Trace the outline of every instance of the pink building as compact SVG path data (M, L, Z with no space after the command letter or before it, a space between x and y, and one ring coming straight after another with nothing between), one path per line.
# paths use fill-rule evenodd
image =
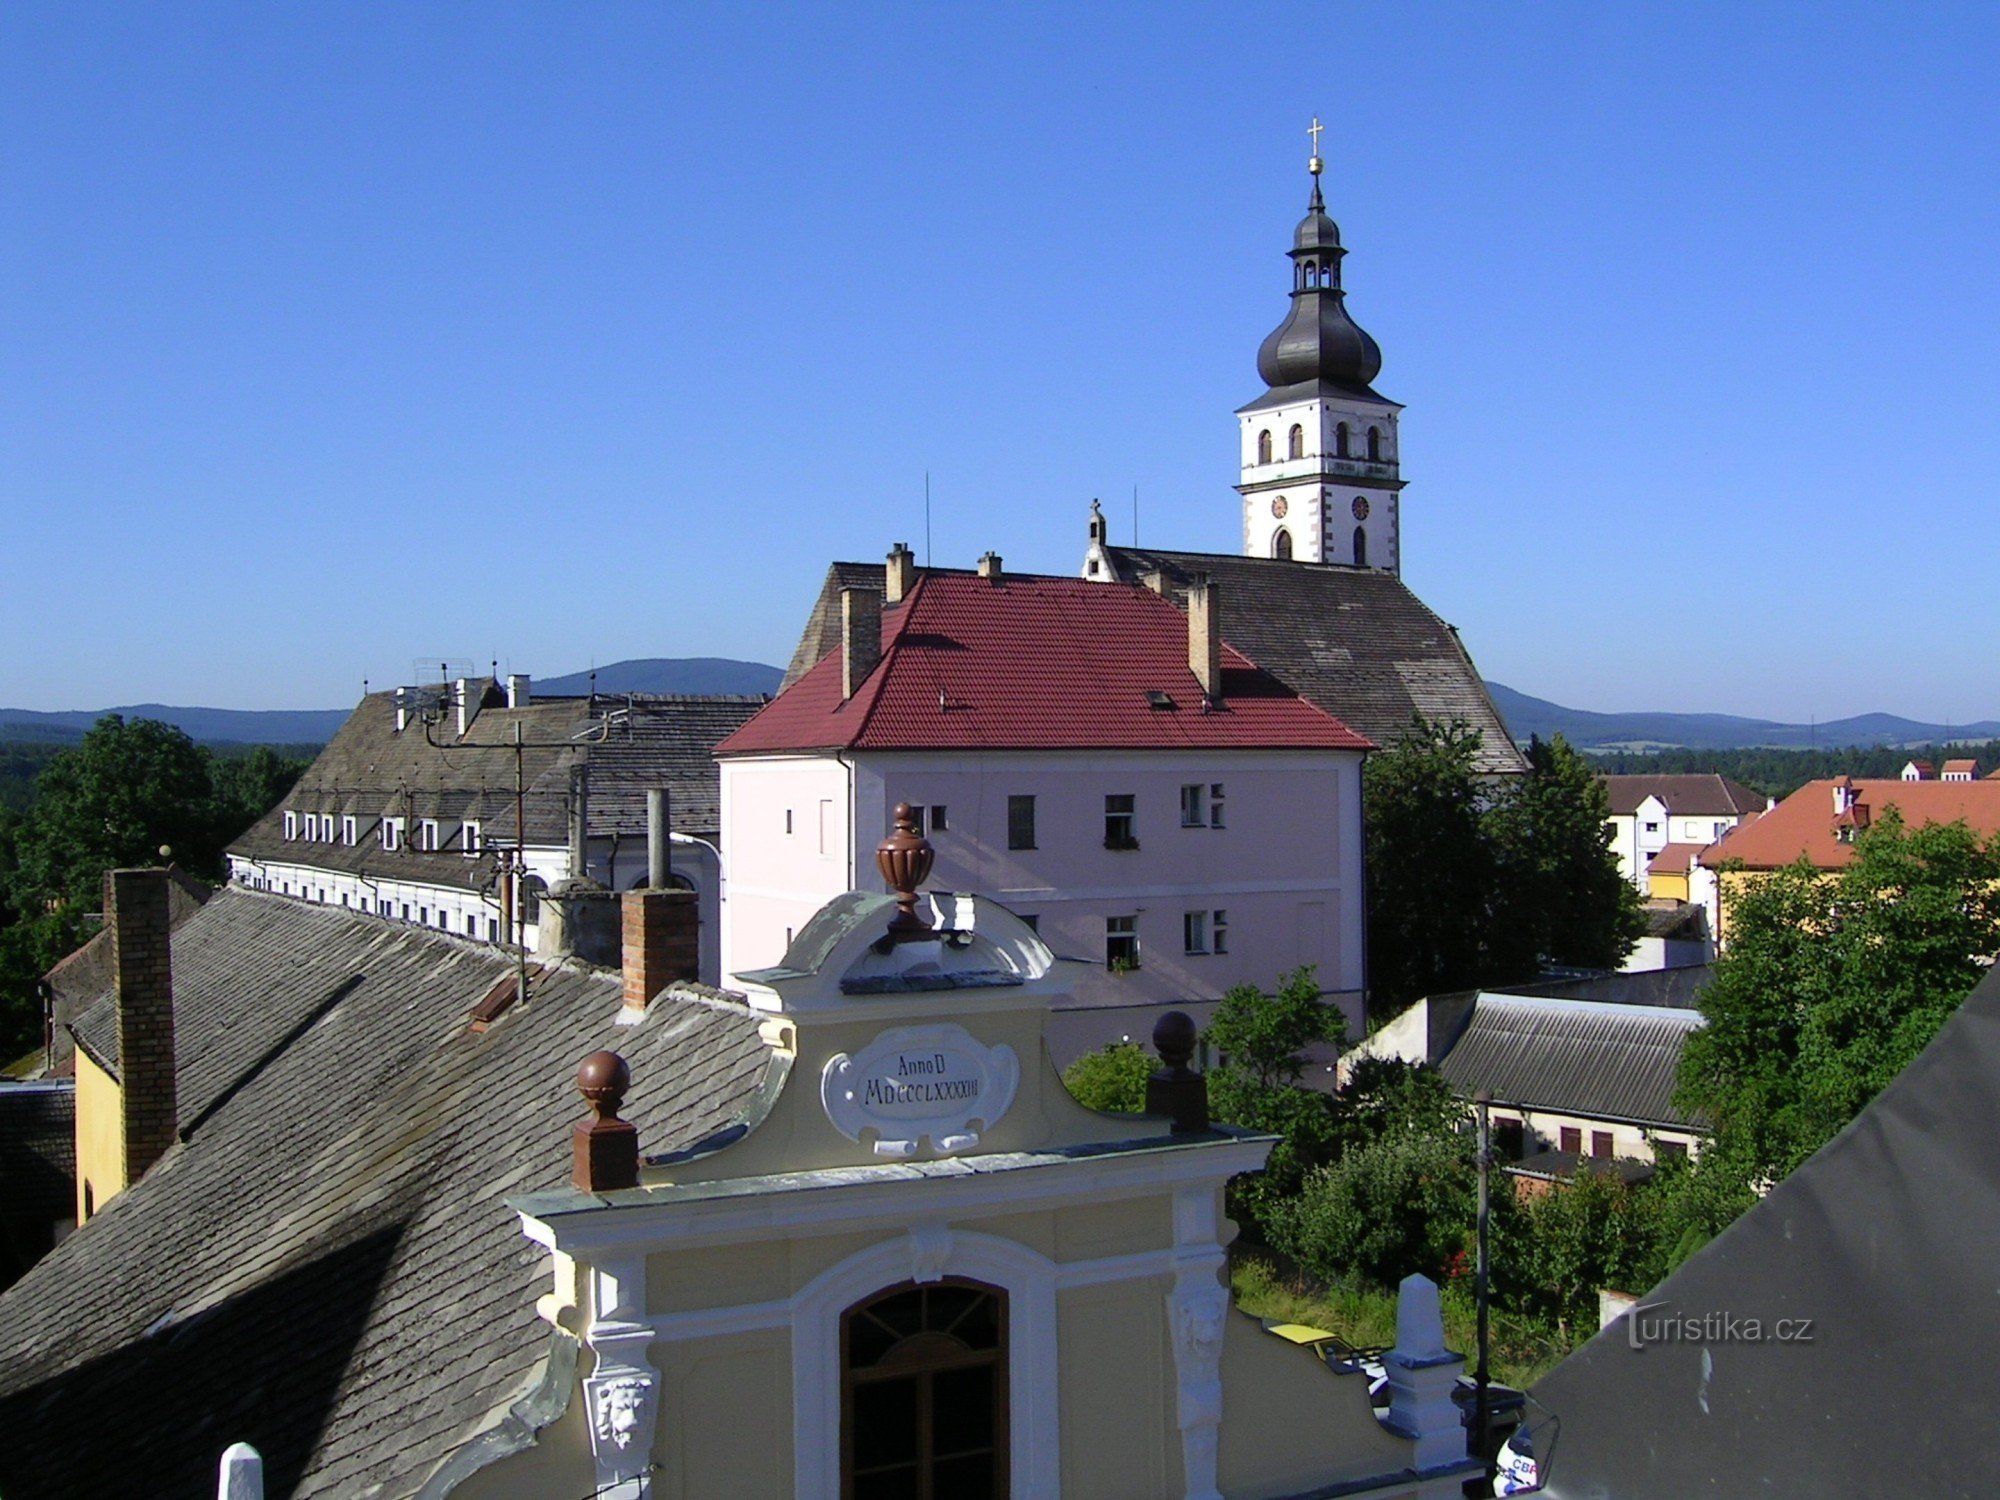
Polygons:
M977 574L891 571L888 604L870 587L843 591L841 644L718 747L726 871L722 955L725 974L776 965L815 910L841 891L880 889L871 854L901 801L913 805L938 854L931 889L990 892L1033 925L1059 957L1075 961L1070 1005L1050 1035L1062 1054L1149 1033L1155 1008L1169 1003L1196 1013L1237 983L1271 986L1283 972L1308 963L1359 1037L1364 969L1360 773L1369 742L1271 677L1222 641L1220 592L1211 584L1190 591L1188 613L1144 586L1005 575L990 555Z

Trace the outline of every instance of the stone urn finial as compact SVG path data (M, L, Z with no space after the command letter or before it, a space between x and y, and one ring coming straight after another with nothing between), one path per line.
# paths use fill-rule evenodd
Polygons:
M894 831L877 846L876 855L878 869L898 904L898 910L889 927L890 936L897 940L930 934L930 924L917 910L918 889L930 875L935 856L934 847L916 830L912 808L908 803L898 803L894 815Z

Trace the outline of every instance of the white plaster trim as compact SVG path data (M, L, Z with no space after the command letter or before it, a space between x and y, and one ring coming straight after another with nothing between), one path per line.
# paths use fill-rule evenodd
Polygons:
M1046 1497L1060 1494L1059 1407L1055 1263L1015 1242L984 1234L952 1233L941 1272L980 1281L1004 1290L1008 1297L1010 1488L1017 1497ZM880 1242L825 1271L798 1293L793 1314L795 1500L838 1500L840 1492L840 1315L870 1293L907 1281L913 1252L907 1236Z
M649 1352L653 1334L646 1317L645 1257L641 1254L629 1254L607 1259L588 1268L592 1310L585 1340L596 1356L596 1366L583 1382L590 1441L596 1470L596 1495L610 1500L650 1500L654 1442L662 1383Z
M600 1205L543 1219L523 1212L523 1232L540 1244L594 1263L617 1251L655 1252L701 1245L833 1233L907 1223L910 1214L909 1185L919 1177L915 1170L883 1165L880 1180L829 1182L821 1186L689 1200L667 1186L656 1190L653 1201ZM1027 1203L1094 1201L1149 1195L1170 1187L1207 1195L1231 1176L1261 1168L1274 1141L1267 1136L1207 1141L1185 1148L1060 1160L1009 1170L976 1172L970 1165L947 1176L929 1175L924 1211L931 1220L959 1219L1009 1211Z

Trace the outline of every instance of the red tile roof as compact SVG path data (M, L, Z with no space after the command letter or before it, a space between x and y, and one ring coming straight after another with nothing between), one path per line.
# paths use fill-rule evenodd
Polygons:
M1842 868L1854 859L1854 847L1839 841L1834 830L1841 820L1862 828L1879 821L1886 809L1896 807L1908 827L1964 820L1981 837L2000 833L2000 783L1988 781L1959 782L1870 779L1850 780L1845 778L1811 781L1769 812L1733 830L1703 854L1703 864L1712 868L1732 858L1753 869L1778 869L1806 855L1817 868ZM1833 792L1838 783L1852 786L1857 817L1837 819Z
M1942 770L1946 773L1954 773L1961 772L1969 774L1977 774L1977 759L1952 759L1944 762Z
M1686 874L1690 870L1693 856L1701 852L1705 845L1689 842L1669 842L1663 846L1648 864L1647 870L1648 874Z
M839 749L1272 748L1371 749L1371 742L1288 689L1226 644L1222 651L1223 702L1216 712L1203 712L1201 691L1189 666L1186 617L1173 603L1143 587L1039 576L1010 576L997 583L976 576L924 573L906 599L883 613L883 659L851 699L841 702L842 653L833 651L715 749L718 756ZM1172 707L1152 707L1152 693L1169 694Z

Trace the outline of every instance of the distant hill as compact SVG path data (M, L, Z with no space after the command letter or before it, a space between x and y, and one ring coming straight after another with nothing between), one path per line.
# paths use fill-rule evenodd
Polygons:
M1524 745L1531 736L1549 737L1558 731L1577 749L1644 749L1670 747L1709 749L1917 746L2000 737L2000 720L1948 725L1915 721L1888 714L1869 714L1812 725L1786 723L1730 715L1652 712L1604 713L1574 709L1521 693L1496 682L1486 684L1512 736Z
M176 726L198 742L217 743L323 745L346 719L350 710L235 710L153 704L139 704L89 711L78 710L49 712L0 708L0 738L75 743L103 714L116 713L130 719L155 719Z
M759 663L719 658L654 659L621 660L595 669L597 692L605 693L691 694L695 695L748 694L775 694L784 674L780 668ZM590 672L577 672L565 676L535 679L531 687L536 694L579 695L590 691Z

